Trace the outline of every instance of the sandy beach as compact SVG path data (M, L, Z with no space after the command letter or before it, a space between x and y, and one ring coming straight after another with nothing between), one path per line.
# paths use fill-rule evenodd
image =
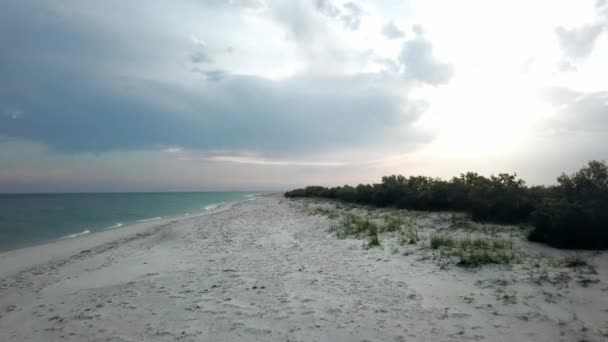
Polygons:
M426 246L425 235L450 228L447 214L411 214L421 238L419 243L401 244L397 233L380 234L381 247L367 248L365 239L350 238L339 239L329 232L337 219L314 210L349 211L380 218L395 211L350 207L309 200L289 200L276 193L224 207L209 213L176 219L158 221L0 254L0 341L522 341L605 341L608 337L608 252L579 252L588 264L577 267L565 266L562 261L573 253L526 242L518 227L497 227L501 234L513 240L515 248L522 253L518 262L506 265L485 265L473 268L459 267Z

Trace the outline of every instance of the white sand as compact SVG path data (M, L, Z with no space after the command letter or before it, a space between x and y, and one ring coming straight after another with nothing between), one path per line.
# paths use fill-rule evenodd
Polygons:
M228 210L176 220L159 221L26 249L0 254L0 341L397 341L450 341L473 340L496 341L602 341L608 337L608 258L606 252L590 256L599 274L590 275L553 264L564 252L520 242L527 249L546 256L527 258L525 263L509 266L485 266L474 271L439 263L421 247L392 245L391 236L382 236L383 248L362 249L362 240L338 240L326 231L333 220L308 213L301 202L292 202L274 194L234 205ZM577 283L583 277L593 280L586 288ZM540 259L542 266L536 268L530 263ZM550 272L547 277L540 277L541 270ZM560 272L572 276L566 280Z

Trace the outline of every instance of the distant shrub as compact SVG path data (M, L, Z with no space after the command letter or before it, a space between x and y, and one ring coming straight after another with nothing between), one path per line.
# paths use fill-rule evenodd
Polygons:
M600 249L608 248L608 166L603 162L591 161L587 166L570 176L564 174L558 178L559 185L544 197L533 215L533 222L534 228L528 238L533 241L542 242L558 247L565 248Z
M383 177L381 183L329 188L312 186L287 192L285 197L318 197L335 199L347 202L383 207L390 206L403 209L434 211L455 211L468 213L474 221L484 221L502 223L532 223L534 227L529 236L529 240L547 243L555 247L570 248L603 249L608 248L608 168L604 162L593 161L572 176L563 175L558 178L558 185L549 187L540 186L526 187L525 182L513 174L502 173L495 176L485 177L473 172L466 173L447 181L432 177L395 175ZM396 224L390 223L384 228L388 230L395 229Z
M346 185L341 187L327 188L316 186L312 186L287 192L285 197L320 197L336 199L352 203L367 204L383 207L392 206L403 209L439 211L451 210L468 212L474 220L483 221L506 222L510 223L519 222L528 218L535 207L535 197L528 194L527 189L523 180L517 179L516 175L502 174L488 178L469 172L449 181L421 176L414 176L407 178L401 175L385 176L380 184L351 186Z

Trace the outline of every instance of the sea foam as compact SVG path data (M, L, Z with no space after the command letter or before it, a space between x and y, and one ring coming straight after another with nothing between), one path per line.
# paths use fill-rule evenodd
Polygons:
M85 235L90 233L91 231L87 229L87 230L82 231L78 233L70 234L63 237L60 239L69 239L74 238Z
M212 210L218 209L219 207L225 203L226 202L222 202L218 204L213 204L205 206L204 209L205 210L207 211Z
M158 217L151 218L145 219L137 220L137 222L146 222L160 220L164 217L160 217L160 216Z
M104 228L104 230L110 230L119 228L124 226L124 224L119 222L114 225Z

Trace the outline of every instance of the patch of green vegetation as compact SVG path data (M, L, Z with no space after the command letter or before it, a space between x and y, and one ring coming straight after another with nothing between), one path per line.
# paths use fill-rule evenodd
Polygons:
M353 214L346 214L342 219L330 228L330 231L336 234L337 237L342 239L345 238L350 237L377 236L379 230L377 224L369 220Z
M454 257L458 259L457 265L468 267L478 266L488 264L509 264L518 259L518 254L513 248L512 240L487 237L471 237L457 238L441 233L433 233L430 238L430 249L441 249L443 255L449 257Z
M316 207L309 212L313 215L319 215L328 217L330 219L335 219L339 217L339 215L337 211L320 207Z
M472 267L490 264L512 264L517 258L517 254L511 249L499 249L495 250L485 249L472 249L468 250L460 249L455 251L453 255L459 257L458 265L466 267Z
M456 244L456 240L446 234L434 233L433 233L430 238L430 247L433 249L438 249L441 247L446 247L451 248L455 246Z
M417 244L420 240L417 230L413 228L409 228L406 232L402 230L401 232L401 236L399 242L400 245L403 246L407 244Z
M371 225L368 232L369 236L369 241L367 247L370 248L377 247L381 246L381 245L378 234L378 230L376 225Z
M382 232L391 232L400 231L403 226L405 225L405 221L399 216L387 216L389 217L385 218L385 224L380 227Z

